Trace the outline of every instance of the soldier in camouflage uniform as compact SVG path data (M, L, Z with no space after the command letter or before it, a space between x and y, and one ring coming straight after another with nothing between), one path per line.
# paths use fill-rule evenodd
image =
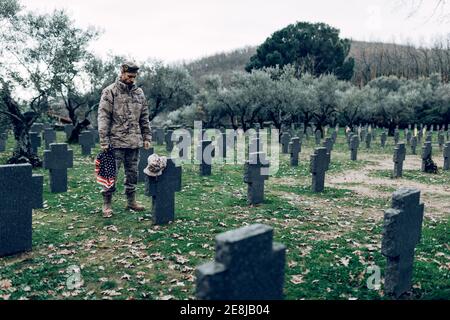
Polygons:
M121 67L121 73L116 82L105 88L102 93L98 111L98 128L100 139L100 144L103 151L113 148L116 160L117 172L123 163L126 177L125 180L125 193L127 197L127 209L143 212L144 208L136 202L135 197L137 181L137 175L139 148L143 147L149 150L151 143L151 132L150 128L148 104L142 89L134 85L139 68L132 62L125 62ZM104 188L102 192L104 201L103 208L103 215L106 219L112 216L112 196L116 189L115 185L110 189Z

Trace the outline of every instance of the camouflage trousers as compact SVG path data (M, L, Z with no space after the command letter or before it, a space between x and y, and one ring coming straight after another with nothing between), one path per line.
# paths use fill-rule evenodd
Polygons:
M119 148L114 149L114 153L116 162L116 172L118 178L119 171L123 163L125 174L124 184L125 188L125 194L135 193L138 180L138 165L139 149ZM107 194L113 194L116 190L116 183L112 188L108 189L104 188L102 193Z

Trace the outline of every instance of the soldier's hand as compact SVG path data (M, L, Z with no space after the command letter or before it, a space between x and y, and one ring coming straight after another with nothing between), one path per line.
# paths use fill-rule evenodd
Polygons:
M150 150L151 143L148 141L144 141L144 149L148 150L149 148Z
M109 149L109 145L102 145L100 146L102 151L103 152L105 152Z

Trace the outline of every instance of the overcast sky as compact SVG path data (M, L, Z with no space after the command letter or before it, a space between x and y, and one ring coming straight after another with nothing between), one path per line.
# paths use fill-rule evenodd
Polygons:
M134 56L139 60L150 58L171 62L194 59L219 52L228 51L248 45L257 45L261 43L275 31L297 21L324 22L341 30L341 36L358 40L370 40L405 42L409 40L417 44L430 42L437 37L449 33L450 22L439 22L437 18L428 19L432 14L434 0L427 0L417 15L409 19L407 17L409 11L396 0L176 0L135 0L131 1L119 0L22 0L21 3L31 10L49 12L57 8L66 8L79 26L93 25L103 30L102 36L92 47L97 54L104 56L109 52Z

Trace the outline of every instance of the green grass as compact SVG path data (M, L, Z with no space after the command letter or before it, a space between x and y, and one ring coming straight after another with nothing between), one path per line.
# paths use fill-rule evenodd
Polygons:
M274 227L274 240L287 246L285 293L286 299L386 299L382 290L368 290L366 284L368 275L364 273L368 265L376 264L384 271L385 260L377 246L381 242L382 220L350 215L348 207L362 212L369 207L382 213L390 204L390 199L360 197L352 190L327 187L323 193L315 194L310 191L309 155L314 146L311 139L304 144L300 166L291 169L288 156L282 154L280 170L266 185L266 202L259 206L248 206L246 198L247 188L243 181L243 167L239 165L215 165L211 177L199 177L197 165L183 165L182 190L176 194L176 221L166 226L153 226L149 211L152 201L143 194L144 186L138 185L138 200L149 209L143 213L126 212L121 172L113 205L115 214L112 220L102 219L100 211L101 203L100 188L95 182L93 161L98 148L88 157L82 157L79 146L73 145L75 155L74 168L69 170L69 192L62 194L53 194L49 192L48 173L42 169L34 170L38 174L43 174L45 207L34 211L33 220L33 251L0 260L0 298L19 299L158 299L171 297L175 299L189 299L195 296L195 267L214 258L214 237L219 233L254 223L263 223ZM417 248L414 279L414 294L417 299L449 299L450 278L448 261L450 254L449 220L432 221L425 219L422 240ZM340 155L335 157L327 175L341 174L347 170L361 170L370 163L366 161L353 162ZM80 266L83 284L80 288L71 290L67 286L70 266ZM342 134L333 154L349 153ZM4 163L11 151L14 141L8 140L8 152L0 154L0 161ZM312 212L308 203L323 204L323 212ZM281 184L283 178L294 178L294 185ZM340 207L345 208L332 215L324 210ZM155 146L155 153L166 154L164 146ZM288 194L303 200L289 201L282 196ZM375 147L371 152L382 154L391 152ZM11 280L11 287L1 285L4 280ZM58 141L63 142L63 134L58 132ZM449 177L442 174L442 183Z

